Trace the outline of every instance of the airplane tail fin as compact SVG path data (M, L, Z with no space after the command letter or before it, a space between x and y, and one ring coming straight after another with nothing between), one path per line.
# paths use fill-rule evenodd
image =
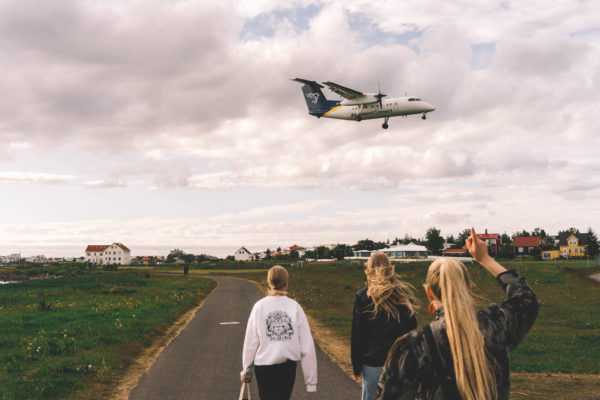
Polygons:
M301 88L310 114L319 117L320 117L332 108L339 105L339 101L331 101L326 99L321 90L324 87L315 81L311 81L299 78L291 79L304 84Z

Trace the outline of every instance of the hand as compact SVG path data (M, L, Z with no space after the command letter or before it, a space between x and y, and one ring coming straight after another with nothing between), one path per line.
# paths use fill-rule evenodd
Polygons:
M240 376L240 381L243 383L249 383L251 382L251 378L241 377Z
M487 244L483 241L477 238L474 228L472 226L471 231L471 235L466 241L467 248L472 257L478 262L489 272L495 277L502 273L506 271L506 269L492 258L488 253Z
M356 376L355 374L354 378L357 383L361 383L361 378L360 376Z
M484 241L478 238L475 231L473 227L471 229L471 236L466 239L467 248L472 257L477 261L480 262L489 257L487 245Z

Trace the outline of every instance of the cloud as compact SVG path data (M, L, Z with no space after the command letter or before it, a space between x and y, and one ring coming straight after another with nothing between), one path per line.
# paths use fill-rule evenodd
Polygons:
M0 182L9 183L32 183L37 184L58 185L67 184L74 180L76 177L72 175L47 173L43 172L31 172L10 171L6 172L0 172Z
M597 31L600 9L589 2L528 3L511 1L449 2L422 1L418 4L348 0L343 2L297 1L220 2L212 1L60 1L51 5L25 0L0 3L0 51L11 59L0 66L0 140L1 184L70 185L74 202L116 192L130 200L144 193L148 219L131 217L140 208L118 209L131 225L147 233L137 240L133 230L113 231L114 221L88 220L73 226L45 217L48 233L64 227L70 235L50 234L58 247L79 240L105 240L122 237L137 245L176 246L252 244L258 246L301 240L311 243L354 240L368 234L380 238L407 233L419 235L431 224L455 233L473 221L511 231L530 225L570 226L598 216L592 205L597 199L593 177L598 174L597 151L600 145L596 112L600 105L600 40ZM437 107L424 122L417 116L390 119L390 130L381 130L381 121L339 121L309 116L295 77L336 82L368 93L380 89L390 97L408 94L422 97ZM210 197L212 202L186 220L165 204L165 199L178 203ZM241 193L256 198L275 193L274 198L241 209L230 197ZM34 231L18 236L23 243L43 243ZM15 197L30 194L20 185ZM260 30L266 20L273 29Z

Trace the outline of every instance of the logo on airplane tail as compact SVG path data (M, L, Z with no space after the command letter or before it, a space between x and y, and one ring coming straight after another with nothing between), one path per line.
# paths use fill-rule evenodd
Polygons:
M314 104L316 104L318 102L320 95L316 93L308 93L305 95L307 99L308 99Z

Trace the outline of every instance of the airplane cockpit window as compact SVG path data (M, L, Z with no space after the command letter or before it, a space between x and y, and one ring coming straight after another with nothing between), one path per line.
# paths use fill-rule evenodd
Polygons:
M415 101L415 99L413 98L409 98L408 101Z

